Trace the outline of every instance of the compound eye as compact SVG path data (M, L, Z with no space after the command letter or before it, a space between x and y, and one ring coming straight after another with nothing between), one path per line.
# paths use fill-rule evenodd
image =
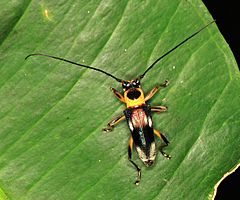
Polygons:
M132 83L135 88L139 88L140 86L140 81L137 79L132 82Z
M123 87L126 87L127 85L126 81L125 83L124 81L122 84Z

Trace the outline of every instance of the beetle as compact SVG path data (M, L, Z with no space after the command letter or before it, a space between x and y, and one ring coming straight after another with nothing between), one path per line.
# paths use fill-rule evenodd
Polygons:
M157 152L156 149L156 145L154 135L161 139L163 143L160 148L160 152L165 158L169 159L172 157L163 151L164 147L169 146L169 142L165 135L154 128L152 118L152 112L161 113L167 111L167 107L163 106L151 106L147 103L154 95L158 90L159 86L155 86L149 93L149 94L145 96L143 90L142 90L140 81L143 79L147 72L153 68L159 61L176 49L192 38L206 28L211 24L215 22L215 19L209 23L188 37L154 61L145 71L145 72L136 78L131 80L127 80L120 79L109 73L101 69L81 64L59 57L38 53L29 54L25 59L27 59L32 56L43 56L62 61L75 65L86 68L94 70L102 73L114 79L122 84L123 96L120 92L113 88L111 90L117 98L122 102L126 104L126 108L123 113L123 114L112 120L108 123L106 128L102 130L106 132L111 132L118 123L126 119L131 135L129 140L128 149L128 159L136 169L137 173L137 177L135 183L137 185L139 185L141 178L141 170L139 166L132 160L132 150L134 146L141 161L148 167L152 166L155 160ZM167 80L162 84L160 86L165 88L168 84Z

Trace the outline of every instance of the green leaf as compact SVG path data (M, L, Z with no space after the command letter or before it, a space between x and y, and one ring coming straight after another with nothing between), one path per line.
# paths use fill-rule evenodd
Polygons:
M120 124L110 133L102 133L101 129L113 118L119 115L124 109L124 105L115 98L109 89L110 85L121 91L121 85L103 74L46 58L32 57L25 61L24 57L31 53L45 53L66 58L81 63L105 70L120 78L133 79L142 73L153 61L212 20L210 15L201 1L162 0L140 1L116 1L110 0L98 1L75 0L67 1L23 1L1 2L0 10L1 45L0 86L0 199L65 199L204 199L211 198L215 183L228 171L239 163L240 159L239 149L240 145L239 131L240 127L239 93L240 87L239 72L233 56L227 44L214 24L166 57L151 70L142 81L143 88L146 93L166 79L170 80L170 85L156 94L150 101L151 105L164 105L169 107L169 112L153 116L155 128L163 132L170 141L170 146L165 150L172 155L172 160L166 160L159 154L153 167L145 168L134 152L133 159L142 169L142 181L138 187L133 184L136 177L136 171L127 159L127 147L130 133L125 122ZM160 140L156 141L160 147Z

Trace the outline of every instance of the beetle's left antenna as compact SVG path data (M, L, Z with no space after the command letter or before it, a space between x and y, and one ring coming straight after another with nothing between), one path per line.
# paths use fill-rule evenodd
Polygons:
M29 54L26 58L25 56L25 60L32 56L43 56L55 59L66 62L71 63L71 64L79 66L90 69L100 72L108 76L109 76L119 82L122 82L122 80L118 78L107 72L100 69L85 65L74 62L63 58L49 55L45 54L37 53L33 53L35 54Z
M169 54L175 50L189 40L195 36L210 25L216 21L214 20L212 21L197 31L190 36L188 37L184 40L178 44L173 48L161 56L157 59L147 68L143 74L138 77L141 79L145 76L148 71L152 69L155 65L156 64L162 59Z

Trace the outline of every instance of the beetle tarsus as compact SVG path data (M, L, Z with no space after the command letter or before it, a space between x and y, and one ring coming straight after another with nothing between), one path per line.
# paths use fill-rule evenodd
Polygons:
M140 183L141 177L141 171L142 170L138 171L138 175L136 181L134 183L137 187Z
M165 82L161 84L160 83L160 87L167 87L169 84L169 80L165 80Z
M171 156L162 151L160 151L163 156L167 159L170 160L171 158Z
M160 146L160 151L163 156L167 159L170 160L171 158L171 156L163 151L163 150L167 145L168 147L168 143Z
M108 126L110 125L106 126L108 127L101 129L106 132L110 132L113 131L114 127L115 126Z
M129 158L129 161L133 164L137 171L137 177L135 183L134 182L135 185L139 185L141 180L141 170L135 162L130 159L132 158Z
M103 131L108 132L114 131L113 130L115 125L117 124L124 119L125 119L125 116L123 115L121 115L112 120L107 124L107 127L102 129Z

